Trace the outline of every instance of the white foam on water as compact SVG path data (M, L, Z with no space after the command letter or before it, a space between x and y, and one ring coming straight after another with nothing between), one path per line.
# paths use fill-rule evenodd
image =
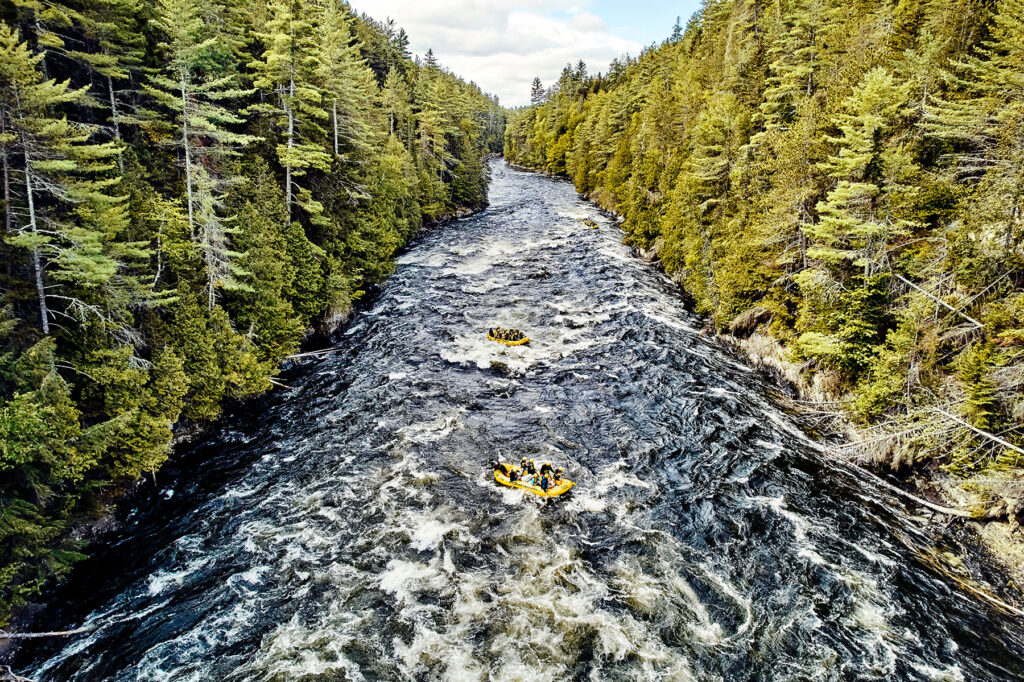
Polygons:
M508 264L510 254L514 256L530 246L529 242L520 244L514 242L497 239L492 239L482 245L469 249L462 250L458 253L452 253L448 255L449 265L443 272L448 275L465 276L479 275L494 267Z
M309 676L333 676L341 672L345 679L355 681L365 679L359 666L348 658L345 649L354 642L369 621L369 613L341 612L332 604L329 608L331 628L310 627L297 613L287 622L280 625L269 635L263 639L257 656L241 669L236 677L243 679L299 679Z
M462 407L440 414L436 418L407 425L400 428L396 432L407 440L417 444L424 444L437 442L446 438L455 430L461 427L463 415L465 411Z
M381 589L393 595L399 603L410 603L415 602L415 593L429 590L436 591L445 585L444 576L433 566L420 562L393 559L388 563L387 568L381 576L379 582Z
M612 565L614 572L613 585L631 607L645 614L652 615L656 614L663 608L665 597L662 585L658 577L645 574L638 561L632 557L622 557Z
M874 563L886 566L893 567L897 565L897 563L889 558L874 552L872 552L858 544L851 542L843 542L854 549L864 556L865 558Z
M798 551L797 556L804 558L817 565L826 566L831 565L822 556L812 549L808 547L803 547Z
M700 565L705 578L709 580L712 585L718 588L719 593L723 595L735 603L738 609L744 613L744 621L727 639L734 640L740 638L750 630L754 622L754 612L752 598L743 594L725 578L720 575L706 562Z
M909 665L919 673L926 679L936 682L965 682L965 677L959 665L953 664L941 668L910 660Z
M603 496L614 489L635 487L647 490L653 489L653 483L641 479L630 471L631 464L624 459L620 459L602 470L597 474L597 480L592 488L598 496Z
M481 281L475 281L471 283L463 285L461 289L463 293L472 294L485 294L508 287L513 281L507 276L498 276L500 277L491 278Z
M429 267L439 267L445 264L449 257L448 254L434 250L409 250L396 259L396 264L400 266L413 265L417 265Z
M147 577L147 588L150 595L155 596L182 585L188 577L200 573L213 561L213 557L203 554L199 549L202 543L201 537L190 535L178 539L175 543L176 551L187 557L191 557L180 568L172 569L161 569Z
M606 511L607 505L606 501L588 492L580 490L578 486L573 489L572 497L567 505L568 509L579 512L600 513Z
M452 512L443 508L420 511L416 510L405 514L406 519L402 526L409 535L409 544L412 549L421 552L437 549L447 535L471 537L463 524L451 520Z

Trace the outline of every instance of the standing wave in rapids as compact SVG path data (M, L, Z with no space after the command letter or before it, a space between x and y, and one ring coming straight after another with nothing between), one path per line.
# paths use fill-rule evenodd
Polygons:
M682 309L675 285L620 244L620 232L564 183L494 164L490 209L419 237L377 299L347 327L339 351L289 371L288 390L239 407L188 454L190 471L130 514L122 538L81 569L68 586L58 625L92 627L87 634L40 649L19 668L38 680L560 679L783 680L1004 680L1024 677L1021 626L925 569L913 548L929 546L916 512L848 468L827 462L739 357L696 331L697 321ZM486 463L495 456L516 461L523 455L560 464L578 485L569 497L550 503L494 484ZM533 339L528 346L507 347L486 341L485 330L498 325L522 329Z

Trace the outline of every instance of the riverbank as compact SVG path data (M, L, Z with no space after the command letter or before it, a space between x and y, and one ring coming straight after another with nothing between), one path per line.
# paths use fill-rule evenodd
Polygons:
M192 446L221 425L226 418L264 400L274 392L291 390L289 385L276 380L281 374L314 357L335 347L356 313L371 306L379 289L378 285L346 309L343 315L334 315L331 320L318 320L308 327L298 352L280 359L279 368L267 391L241 399L232 399L225 402L221 416L214 420L200 421L181 418L172 425L173 440L171 453L158 470L150 472L127 485L107 489L92 501L92 513L75 521L66 531L66 537L82 545L81 550L87 552L93 548L107 544L124 533L126 517L135 513L137 509L156 500L164 489L172 488L180 481L200 472L202 460L195 457L188 458ZM63 590L61 584L50 584L39 596L13 611L6 631L12 633L29 633L49 628L48 604L55 592ZM398 258L415 243L416 237L484 211L489 203L484 202L471 206L459 207L448 213L423 223L416 235L394 253L393 258ZM8 661L17 654L26 640L0 638L0 663Z
M926 466L889 467L869 450L878 441L878 434L853 422L844 408L853 400L838 389L839 377L826 372L813 374L809 381L805 364L793 360L787 346L767 333L772 315L756 307L732 325L729 331L717 330L705 316L705 331L741 352L765 379L778 385L784 400L808 431L833 443L835 457L870 474L879 485L894 489L921 508L926 527L935 541L936 551L928 557L929 565L996 607L1019 616L1024 616L1024 534L1020 522L1024 508L1010 498L993 501L991 492L950 476L930 460ZM692 299L683 288L682 278L665 270L657 243L648 250L632 248L636 256L656 266L679 286L682 303L692 312ZM596 197L580 194L618 226L625 218L604 206ZM567 181L565 177L509 163L510 168ZM975 557L950 551L953 545L971 549Z
M790 387L794 398L789 405L808 427L817 433L833 437L837 444L834 453L843 461L869 471L881 484L893 486L917 499L917 503L926 502L933 515L929 520L930 529L937 541L942 541L959 528L978 539L976 549L984 553L981 562L939 550L932 559L949 574L962 581L971 579L992 589L1000 599L1009 601L1018 609L1024 607L1024 536L1016 516L1007 514L1005 507L990 506L984 496L970 490L970 481L958 481L935 466L907 469L899 477L890 469L880 468L862 445L874 437L873 432L855 425L842 410L844 396L831 391L823 381L808 381L801 365L788 359L785 346L765 334L755 332L745 337L717 333L718 338L743 352L754 367ZM986 562L998 567L1000 575L994 576L983 568ZM1009 518L992 518L1001 512ZM971 543L960 537L960 545Z

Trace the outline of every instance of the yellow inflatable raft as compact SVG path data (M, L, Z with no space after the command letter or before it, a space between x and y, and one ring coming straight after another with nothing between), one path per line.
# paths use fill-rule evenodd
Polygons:
M511 481L499 471L494 471L494 477L496 481L504 486L521 489L542 497L556 497L567 493L576 483L563 478L561 483L557 487L549 488L546 493L540 486L532 485L520 480L515 481ZM519 467L505 465L511 469L519 471Z
M511 346L519 346L524 345L530 342L530 338L525 337L516 341L511 341L498 338L491 336L493 335L487 334L487 339L504 345Z

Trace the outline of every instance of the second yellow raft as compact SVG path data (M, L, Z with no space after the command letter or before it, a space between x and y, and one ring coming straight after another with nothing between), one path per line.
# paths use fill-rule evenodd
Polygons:
M529 343L530 339L525 337L516 341L510 341L494 337L488 333L487 339L504 345L511 346L520 346Z

